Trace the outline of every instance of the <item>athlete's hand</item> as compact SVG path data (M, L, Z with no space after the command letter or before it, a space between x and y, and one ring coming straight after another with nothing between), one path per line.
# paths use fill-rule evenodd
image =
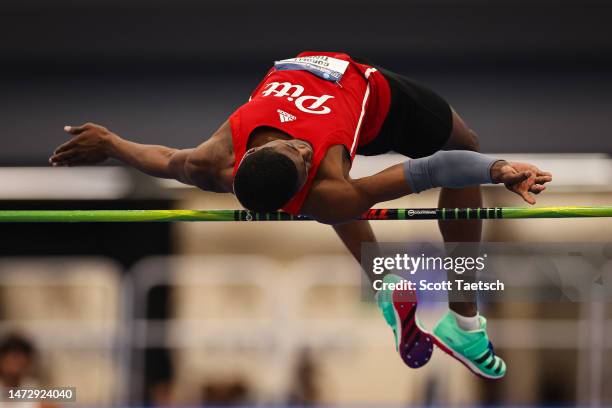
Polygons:
M58 147L48 161L54 166L66 166L89 165L100 163L109 158L109 146L112 139L117 136L104 127L96 124L88 123L77 127L71 126L64 127L64 131L73 136L70 140Z
M551 173L542 171L537 167L528 163L512 162L507 162L502 160L495 163L491 168L491 175L493 183L503 183L507 189L521 196L523 200L530 204L535 204L536 201L534 196L540 193L546 189L545 183L552 181L552 177Z

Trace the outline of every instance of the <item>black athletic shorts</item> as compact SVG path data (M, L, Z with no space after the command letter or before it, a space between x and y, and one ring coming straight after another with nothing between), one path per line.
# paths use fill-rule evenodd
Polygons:
M444 99L426 87L413 80L370 63L366 60L353 58L357 61L376 67L385 77L388 81L391 93L391 101L389 111L379 133L375 139L366 145L357 147L357 154L371 156L393 151L412 158L417 158L430 155L441 149L447 142L451 134L452 128L452 115L450 106Z

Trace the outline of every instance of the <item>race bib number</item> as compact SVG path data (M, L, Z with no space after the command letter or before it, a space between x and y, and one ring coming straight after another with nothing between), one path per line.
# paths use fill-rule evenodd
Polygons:
M300 70L307 71L323 79L334 82L339 82L350 63L347 61L327 56L307 56L305 57L300 57L287 59L276 61L274 65L276 70Z

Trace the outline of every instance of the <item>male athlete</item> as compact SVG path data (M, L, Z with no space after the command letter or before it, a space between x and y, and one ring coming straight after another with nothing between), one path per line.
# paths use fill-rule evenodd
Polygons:
M359 262L361 243L376 241L369 223L354 220L375 204L441 186L439 207L482 207L479 184L502 183L530 204L535 203L533 195L542 192L552 176L532 165L498 160L480 154L477 136L441 97L414 81L343 53L325 52L305 52L294 58L277 61L253 92L249 101L237 109L209 139L196 148L181 150L160 146L137 144L122 138L101 126L90 124L64 128L73 138L56 149L49 161L56 166L91 165L113 157L152 176L175 179L208 191L234 193L242 205L252 211L272 211L280 208L293 214L306 214L323 223L330 224ZM486 332L486 320L479 315L474 298L461 302L449 302L450 310L429 335L421 330L415 317L416 303L413 293L385 290L377 294L378 304L394 332L396 348L405 363L411 367L420 367L430 359L433 342L478 375L493 379L504 377L506 365L493 351ZM393 150L412 159L368 177L351 179L349 172L355 154L378 155ZM440 229L445 242L479 242L481 238L481 221L440 221ZM384 280L392 284L400 278L389 273Z

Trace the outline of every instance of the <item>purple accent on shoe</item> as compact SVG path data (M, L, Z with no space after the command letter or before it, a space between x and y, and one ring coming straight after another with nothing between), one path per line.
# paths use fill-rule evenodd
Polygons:
M413 292L403 291L395 291L393 294L393 304L395 309L402 324L401 330L402 334L400 341L399 350L400 355L405 364L412 368L418 368L426 364L430 359L433 352L431 336L419 328L416 322L416 313L417 307L416 296ZM425 339L425 341L420 340Z

